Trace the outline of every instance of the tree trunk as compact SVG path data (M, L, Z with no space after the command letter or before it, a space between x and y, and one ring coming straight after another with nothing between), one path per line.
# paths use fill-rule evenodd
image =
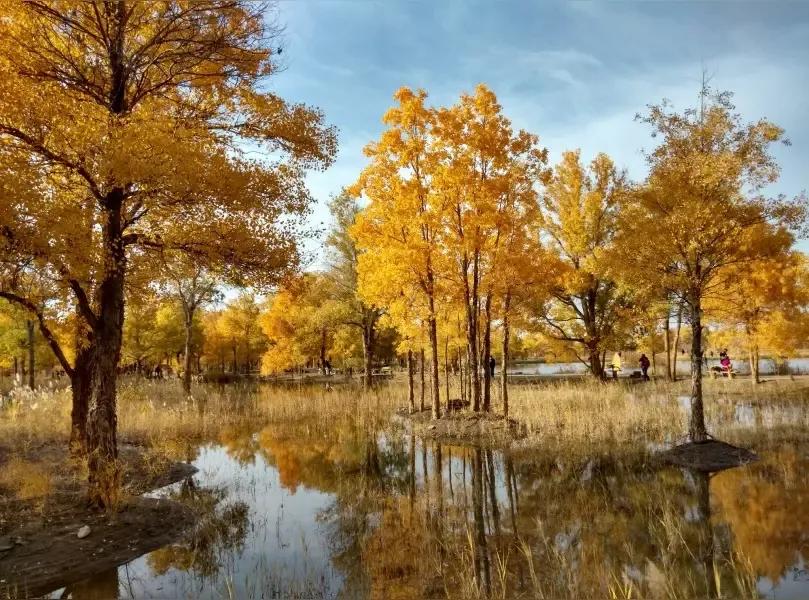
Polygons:
M97 293L99 312L94 329L95 350L92 395L88 421L89 479L89 499L92 505L111 509L118 504L121 472L118 462L116 400L117 368L120 357L124 316L124 290L126 258L122 237L121 208L123 200L123 189L115 188L105 197L105 219L102 225L103 246L105 250L103 277Z
M677 367L677 363L679 348L679 344L682 321L682 316L683 306L681 301L678 305L678 310L676 320L676 328L672 361L671 374L672 372L672 381L677 381L678 376Z
M691 312L690 316L692 333L691 356L691 379L692 383L691 396L691 413L689 431L689 436L692 442L700 442L707 439L707 434L704 416L702 381L702 336L701 313L701 298L698 291L693 291L689 301Z
M184 370L182 384L184 392L187 396L191 394L191 342L192 336L193 310L187 308L184 326L185 326L184 359Z
M29 319L26 321L27 337L28 363L28 387L33 390L35 387L35 350L34 327L34 322Z
M411 414L415 412L414 380L414 368L412 350L408 350L407 355L408 388L408 403Z
M425 384L425 353L423 349L421 349L420 354L420 411L424 412L425 408L425 391L426 393Z
M503 329L502 354L501 365L501 392L504 416L508 418L509 410L508 395L507 368L509 357L509 338L510 334L509 323L509 314L510 296L506 295L504 303L503 321L502 325Z
M373 325L363 327L363 348L365 368L364 383L366 389L370 389L373 384L373 374L372 372L373 366L375 339Z
M604 378L604 365L603 365L597 342L590 340L587 344L588 356L591 375L601 382Z
M760 383L759 354L759 350L757 345L751 344L749 351L749 356L751 371L751 381L754 386Z
M71 375L72 406L71 411L71 430L69 446L70 454L74 457L85 456L88 449L88 440L87 423L90 400L92 393L93 371L92 355L93 351L89 344L76 348L74 363Z
M485 321L483 335L483 369L484 373L483 380L483 396L482 409L487 412L491 410L491 391L492 375L490 366L491 350L491 292L486 297L484 303L484 317Z
M439 361L437 331L437 325L431 298L431 314L428 325L431 350L431 370L432 374L431 383L432 419L438 419L441 415L441 411L439 391L440 387L439 376Z
M450 378L449 355L449 342L448 337L445 340L445 358L444 362L445 378L445 388L446 394L447 412L451 411L450 410Z
M672 381L671 354L670 322L670 306L667 306L666 315L664 322L664 347L666 358L666 377L667 381Z

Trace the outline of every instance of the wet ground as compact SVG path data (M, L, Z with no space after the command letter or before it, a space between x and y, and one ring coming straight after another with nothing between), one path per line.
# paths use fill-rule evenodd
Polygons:
M313 598L520 597L755 597L797 599L809 596L809 445L762 437L756 448L760 461L713 474L672 467L658 468L644 455L593 452L584 460L534 451L507 451L421 440L396 423L381 431L365 432L347 419L329 423L304 421L271 425L259 431L234 432L221 444L200 446L192 462L200 471L192 478L154 493L186 502L199 516L198 524L184 539L68 587L53 589L52 598ZM745 406L734 413L739 422L763 423L756 407Z

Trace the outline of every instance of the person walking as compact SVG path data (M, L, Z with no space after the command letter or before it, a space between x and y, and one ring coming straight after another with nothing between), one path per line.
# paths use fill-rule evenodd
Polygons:
M495 356L490 356L489 360L489 364L490 376L494 377L495 373L496 361L494 357Z
M642 354L639 360L640 367L642 372L642 376L644 381L650 381L648 374L648 370L650 366L650 361L648 357L644 354Z
M622 369L622 354L620 351L615 353L613 357L611 367L613 380L618 378L618 374Z

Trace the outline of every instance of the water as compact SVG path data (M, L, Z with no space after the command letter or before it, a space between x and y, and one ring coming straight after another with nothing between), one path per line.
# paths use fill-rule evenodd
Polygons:
M580 459L533 452L525 454L424 442L395 427L368 434L347 420L328 423L304 421L273 425L253 433L230 435L197 450L193 463L201 470L192 480L156 492L191 503L203 516L194 536L58 592L52 597L95 598L314 598L405 598L471 595L475 585L495 596L604 597L634 587L633 597L655 597L670 588L687 597L750 595L753 589L766 598L809 598L809 445L774 443L760 450L761 462L709 476L679 469L654 470L639 460L596 455ZM746 405L733 414L740 423L757 420Z
M515 377L524 376L547 376L578 375L587 373L587 367L579 362L564 362L562 363L520 363L509 367L510 375ZM793 358L785 361L789 373L796 374L809 373L809 358ZM772 375L776 373L777 366L774 360L767 358L761 358L759 367L761 375ZM740 374L750 374L750 365L746 358L732 359L733 369ZM690 363L688 359L678 358L677 365L679 377L687 377L690 372ZM624 362L624 375L628 375L632 370L639 370L638 366L633 363ZM708 367L715 367L720 365L718 357L712 358L708 357ZM659 373L663 373L665 369L665 359L662 364L658 364ZM608 357L607 362L609 364L612 357Z

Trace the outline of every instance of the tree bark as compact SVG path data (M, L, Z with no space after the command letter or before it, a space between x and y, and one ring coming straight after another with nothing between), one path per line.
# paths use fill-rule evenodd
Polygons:
M591 373L597 380L602 381L604 378L604 365L603 365L597 342L590 340L587 343L588 357Z
M691 379L692 383L690 400L691 404L691 413L689 429L689 436L692 442L700 442L707 439L707 434L704 415L702 381L702 347L701 298L699 292L695 290L690 295L689 301L691 312L690 316L692 333L691 356Z
M408 350L407 355L408 388L408 403L411 414L415 412L414 378L414 372L413 355L412 350Z
M450 378L449 355L449 342L448 337L445 340L445 358L444 362L445 378L445 385L447 412L451 411L450 410Z
M501 369L501 393L503 408L504 417L508 417L509 412L508 393L507 368L509 357L509 338L510 336L509 321L510 295L506 295L504 302L503 323L502 322L503 332Z
M34 328L34 324L31 319L26 320L27 339L28 361L28 385L31 390L35 389L35 349Z
M81 346L77 345L74 363L70 377L71 381L72 404L71 413L71 430L69 446L70 453L73 457L86 456L88 449L88 437L87 424L90 400L92 394L93 372L93 348L87 344Z
M111 509L118 505L121 473L118 462L116 401L117 368L120 357L124 316L124 291L126 258L122 235L122 207L124 192L123 188L114 188L104 198L104 221L102 225L102 241L105 252L103 273L98 292L99 315L94 330L95 349L92 394L88 423L89 502L96 506Z

